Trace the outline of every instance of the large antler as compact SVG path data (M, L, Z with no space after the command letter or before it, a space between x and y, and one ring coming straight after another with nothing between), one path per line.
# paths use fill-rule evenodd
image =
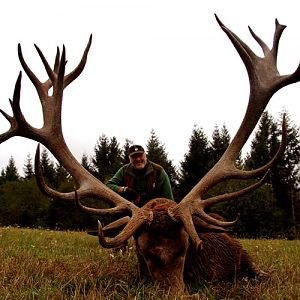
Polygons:
M283 87L296 82L300 81L300 65L293 74L287 75L280 75L277 69L277 57L279 41L282 33L286 26L280 24L275 19L275 30L272 49L269 49L267 45L249 28L251 34L260 46L263 52L264 56L259 58L240 38L227 28L216 15L217 21L221 28L227 35L236 49L245 65L248 74L250 85L250 93L248 106L243 120L237 132L232 141L223 155L215 165L182 200L178 205L169 209L169 215L175 220L183 222L185 228L189 234L195 246L198 247L201 243L193 222L193 216L197 216L209 224L220 227L225 227L230 226L235 222L223 222L215 219L204 212L205 208L215 203L235 198L259 187L264 181L265 176L257 183L242 190L206 199L202 199L205 194L213 187L217 184L228 179L247 179L259 177L266 173L278 160L282 155L284 151L286 143L286 135L285 122L283 119L282 138L282 143L277 153L271 161L264 166L254 170L248 171L238 170L234 164L242 148L253 131L263 112L273 94Z
M26 120L20 109L21 71L16 82L12 102L10 99L13 115L13 117L1 110L0 111L10 124L10 128L4 133L0 135L0 143L5 141L14 136L22 136L36 141L45 145L61 164L71 175L77 183L78 187L77 192L61 193L53 190L45 184L39 162L40 150L38 144L36 155L36 173L41 190L49 196L49 197L75 201L76 195L79 200L87 197L100 198L110 204L111 208L104 209L96 211L98 215L103 215L128 214L133 216L125 228L135 228L146 222L150 221L152 216L151 213L140 210L136 206L108 188L101 182L88 172L76 159L72 154L66 144L63 136L61 124L61 115L63 95L63 90L74 80L80 75L85 66L92 39L92 34L85 49L81 60L76 68L65 76L66 57L66 53L64 45L61 57L58 47L57 51L53 70L52 70L42 52L35 44L35 47L41 59L49 78L49 79L42 83L31 70L25 62L20 44L18 46L18 53L21 64L26 73L34 85L39 96L42 108L44 122L42 128L33 128ZM53 92L49 94L50 88L53 88ZM129 231L129 235L133 233Z
M119 245L128 238L143 224L151 222L153 216L150 208L139 208L111 190L89 173L73 156L64 141L61 125L61 111L64 88L79 76L84 68L91 43L91 36L79 65L71 73L65 75L66 58L64 46L61 57L58 49L53 71L39 48L35 46L47 72L49 78L45 83L40 82L24 61L20 45L18 49L20 62L36 89L41 102L44 121L43 127L39 129L30 126L21 112L20 105L21 72L17 80L12 103L13 118L1 110L0 111L11 125L8 131L0 135L0 143L14 136L22 136L39 142L46 146L77 182L78 188L76 192L62 193L53 190L45 184L41 175L39 160L39 145L36 156L36 173L40 188L50 197L68 200L76 200L80 208L88 212L97 214L101 216L118 214L131 215L130 221L127 217L120 223L112 224L113 229L123 227L123 231L109 241L103 239L101 226L99 226L99 239L104 247L114 247ZM276 163L283 153L286 142L285 126L283 121L283 142L274 158L267 164L258 169L250 171L240 171L235 166L235 160L253 130L272 95L281 88L289 84L299 81L300 77L300 67L291 75L280 75L276 64L278 45L281 34L285 27L276 22L276 28L274 36L273 46L271 50L250 30L252 35L262 48L264 54L263 58L256 56L248 46L217 19L218 23L233 43L244 63L248 72L250 83L250 94L248 107L242 123L237 133L226 151L219 161L186 196L179 204L171 206L168 211L170 216L176 221L183 223L193 242L197 248L201 243L193 222L193 217L201 218L201 224L207 224L207 228L222 229L235 223L217 220L206 214L204 210L208 205L237 197L253 190L263 184L265 176L257 183L240 191L222 195L203 200L203 196L215 185L227 179L247 179L262 176ZM80 200L87 197L100 198L113 207L106 209L95 209L86 207L81 204ZM53 93L49 96L49 91L53 86ZM112 229L109 225L106 230Z

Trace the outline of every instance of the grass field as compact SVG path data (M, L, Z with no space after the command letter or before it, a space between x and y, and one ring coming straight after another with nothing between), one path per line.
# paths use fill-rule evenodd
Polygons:
M270 273L270 279L262 282L243 279L234 284L222 283L211 285L202 284L188 288L188 294L174 296L152 284L137 278L137 264L133 247L127 252L123 254L99 248L97 238L82 232L67 232L7 227L0 227L0 299L10 299L14 300L25 299L140 299L260 299L296 299L300 299L300 240L289 241L285 240L242 240L243 244L261 268Z

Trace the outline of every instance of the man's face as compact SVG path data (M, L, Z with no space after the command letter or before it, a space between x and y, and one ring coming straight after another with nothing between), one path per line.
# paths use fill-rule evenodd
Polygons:
M133 166L135 169L140 170L144 169L145 166L147 162L146 153L137 153L130 156L129 157L130 162Z

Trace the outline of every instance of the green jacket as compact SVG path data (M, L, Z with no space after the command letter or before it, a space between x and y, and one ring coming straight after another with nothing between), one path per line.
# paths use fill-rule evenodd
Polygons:
M169 178L167 174L163 168L159 165L152 162L148 160L144 170L140 171L134 169L130 163L125 165L119 169L116 174L105 184L110 188L116 192L118 192L119 187L128 187L132 188L140 195L142 200L139 206L143 205L147 202L152 199L161 197L169 199L174 200L170 182Z

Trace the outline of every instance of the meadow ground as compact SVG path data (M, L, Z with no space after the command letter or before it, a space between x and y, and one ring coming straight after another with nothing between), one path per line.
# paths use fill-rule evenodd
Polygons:
M190 287L185 295L172 295L168 292L161 290L155 285L138 278L137 263L132 240L130 250L123 254L99 247L97 238L82 232L69 232L9 227L0 227L0 299L9 299L13 300L26 299L82 299L86 300L93 299L210 299L262 299L283 300L300 299L300 240L241 240L244 246L261 268L270 274L270 278L262 282L244 279L239 280L235 283L222 283L210 285L202 285Z

